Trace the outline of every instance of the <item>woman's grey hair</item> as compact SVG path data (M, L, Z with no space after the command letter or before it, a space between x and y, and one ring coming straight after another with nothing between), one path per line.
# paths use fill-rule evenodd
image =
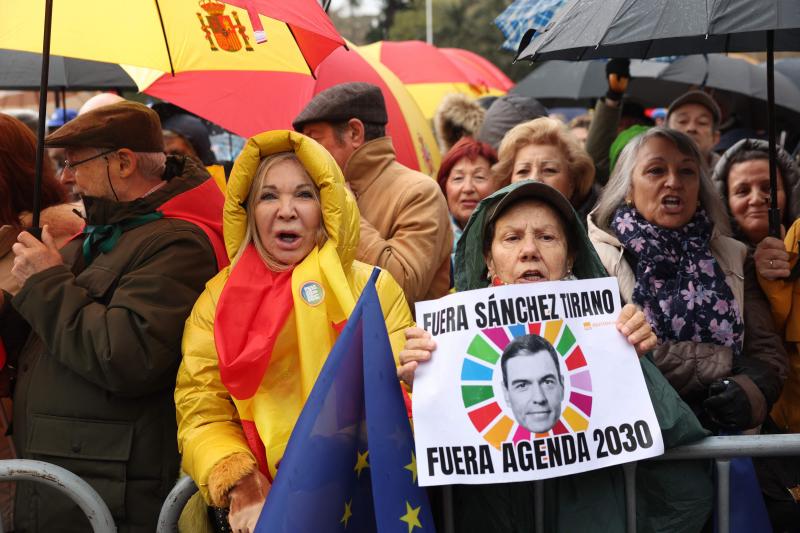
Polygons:
M135 152L138 170L145 176L155 178L161 178L164 174L166 166L166 154L162 152Z
M699 166L699 196L700 206L705 209L714 227L724 235L730 235L731 231L726 207L720 199L716 190L711 181L707 164L693 140L682 132L662 127L655 127L633 138L622 151L612 174L599 199L594 212L594 222L599 228L610 232L610 224L615 211L625 202L626 197L630 191L638 154L642 147L650 140L657 137L667 140L677 147L681 153L690 156Z

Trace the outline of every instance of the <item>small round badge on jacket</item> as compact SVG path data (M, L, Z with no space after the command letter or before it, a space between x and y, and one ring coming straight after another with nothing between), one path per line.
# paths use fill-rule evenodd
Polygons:
M308 281L301 286L300 293L303 300L310 306L316 306L323 302L325 294L324 289L321 284L315 281Z

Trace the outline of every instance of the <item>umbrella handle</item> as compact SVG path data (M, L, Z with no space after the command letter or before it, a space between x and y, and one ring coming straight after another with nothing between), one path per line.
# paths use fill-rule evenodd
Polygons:
M770 197L769 220L769 231L770 235L777 238L781 238L781 217L777 202L778 193L777 190L777 183L778 179L777 172L776 125L775 112L774 85L774 30L767 30L767 82L768 104L768 122L769 156Z
M53 0L46 0L45 7L45 17L43 33L41 75L39 91L39 122L37 130L37 141L36 150L32 216L32 226L38 226L41 208L41 194L42 174L44 158L44 143L46 120L47 92L48 88L51 32L52 20L52 8Z
M29 233L35 237L40 241L42 241L42 228L37 226L38 227L29 227L25 228L25 231Z

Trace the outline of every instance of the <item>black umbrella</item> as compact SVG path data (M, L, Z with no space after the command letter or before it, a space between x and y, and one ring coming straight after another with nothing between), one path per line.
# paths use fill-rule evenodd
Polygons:
M48 89L71 90L126 90L137 91L137 86L123 68L116 64L69 58L61 56L50 56L48 79ZM0 90L39 90L41 81L39 71L42 59L42 54L10 50L0 50Z
M716 0L712 1L690 0L569 0L540 36L528 34L521 44L517 59L565 59L574 61L602 57L621 57L640 58L705 53L767 51L767 78L770 154L770 175L772 204L770 210L770 234L780 236L780 216L777 206L777 183L774 102L774 51L800 49L800 2L781 0Z
M788 78L800 89L800 58L786 58L775 61L775 70Z
M56 91L56 107L61 107L65 114L64 121L66 121L66 90L112 90L121 91L126 90L137 91L137 86L123 68L116 64L68 58L61 56L50 56L47 89ZM40 90L41 74L37 75L41 65L42 55L37 53L9 50L0 50L0 90ZM59 104L59 95L63 103Z
M751 63L743 59L716 54L686 56L679 58L660 71L653 73L637 73L631 65L632 81L629 88L629 93L640 98L669 103L691 87L704 87L734 93L764 102L768 102L768 91L765 66ZM775 72L775 105L800 114L800 89L782 74Z
M605 71L605 61L597 60L576 63L555 60L542 63L514 86L510 92L535 98L548 107L558 106L591 105L593 101L605 94L608 88ZM654 77L667 67L668 63L653 61L632 61L630 66L631 74L634 80L641 76Z
M704 53L742 52L764 51L768 49L768 31L774 31L774 50L796 50L800 41L800 2L778 0L569 0L557 13L543 33L527 44L524 39L517 58L579 60L606 57L624 57L643 58Z
M671 61L633 60L630 65L631 81L626 92L630 99L646 106L665 106L691 88L706 88L737 94L753 100L768 102L765 66L751 63L743 59L717 54L678 57ZM513 88L511 92L535 98L547 106L566 105L588 105L605 94L608 87L605 71L605 60L595 60L573 62L554 60L543 62ZM792 120L800 120L800 88L780 72L775 72L775 103L785 112L791 112ZM756 103L740 100L751 107Z

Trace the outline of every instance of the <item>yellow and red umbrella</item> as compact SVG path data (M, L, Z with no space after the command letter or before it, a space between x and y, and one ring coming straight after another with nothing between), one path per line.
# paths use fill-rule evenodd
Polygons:
M501 91L506 92L514 86L514 82L501 70L491 62L482 56L468 50L456 48L440 48L440 51L464 70L477 77L484 87Z
M291 129L292 121L315 94L336 84L354 81L371 82L381 88L386 102L388 115L387 134L392 137L398 159L402 164L432 175L438 170L440 155L431 128L402 82L383 65L361 53L357 46L350 45L350 50L339 48L327 57L315 70L316 78L263 71L216 71L180 73L174 76L151 70L126 68L142 92L173 103L241 136L249 137L261 132L274 129Z
M4 1L0 21L0 48L41 53L43 58L39 108L40 124L38 135L33 212L33 227L39 224L39 193L41 177L49 54L151 68L170 73L216 70L234 71L271 70L289 76L309 76L324 58L345 43L316 0L161 0L125 2L106 0L26 1Z
M345 43L316 0L226 0L160 0L125 2L102 0L53 1L50 52L56 55L152 68L165 72L212 70L250 70L255 69L308 74L330 53ZM4 1L0 21L0 48L42 53L45 1Z
M315 88L315 94L336 84L351 81L360 81L372 83L380 87L385 99L389 121L387 125L387 135L391 136L399 162L433 177L438 170L441 156L432 129L411 94L401 80L386 67L379 62L362 53L362 47L354 47L353 51L338 50L331 54L320 66L317 72L318 79Z
M380 41L360 48L364 54L383 63L405 84L427 119L432 119L439 104L446 94L461 93L477 98L483 96L502 95L513 85L504 75L500 76L494 71L472 57L468 59L466 54L446 53L432 45L419 41Z

